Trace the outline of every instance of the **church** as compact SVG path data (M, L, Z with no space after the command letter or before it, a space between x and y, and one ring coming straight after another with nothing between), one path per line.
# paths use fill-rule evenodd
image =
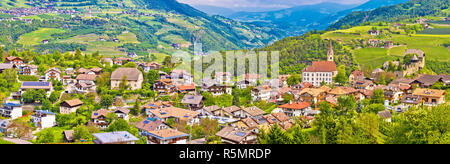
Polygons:
M329 50L327 54L327 61L313 61L311 66L309 66L302 71L302 80L303 82L307 82L312 84L316 87L320 87L322 82L324 82L328 85L333 83L333 77L335 77L338 73L336 65L334 61L334 52L332 48L332 43L330 39Z

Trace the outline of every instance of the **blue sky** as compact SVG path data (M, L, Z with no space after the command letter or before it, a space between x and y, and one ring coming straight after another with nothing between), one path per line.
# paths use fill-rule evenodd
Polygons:
M346 4L360 4L367 1L368 0L178 0L179 2L186 3L192 5L207 5L223 7L228 8L240 8L244 7L259 8L287 8L300 5L310 4L314 4L324 2L332 2Z

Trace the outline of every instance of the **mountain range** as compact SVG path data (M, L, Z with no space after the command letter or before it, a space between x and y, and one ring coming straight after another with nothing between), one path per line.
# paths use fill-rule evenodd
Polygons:
M328 2L311 5L304 5L275 11L255 12L238 12L224 16L240 21L249 22L263 26L270 27L274 27L284 31L291 36L296 36L308 31L316 29L321 30L326 29L328 26L354 11L369 11L380 7L393 5L406 2L409 0L371 0L361 5L353 4L349 5L336 3L330 3Z
M249 49L266 45L287 36L280 30L260 26L250 23L240 22L220 16L211 16L188 5L180 3L175 0L82 0L35 1L19 0L1 0L0 9L5 9L2 12L19 8L26 8L39 7L54 10L68 10L76 12L71 14L66 13L54 14L40 9L31 14L23 14L15 16L19 20L32 20L32 24L15 22L21 27L15 29L7 22L3 22L0 32L0 41L2 45L30 48L30 46L37 48L62 45L75 43L83 45L91 53L97 46L106 49L100 53L123 54L132 51L137 51L141 54L145 54L148 49L156 49L167 54L171 53L174 47L186 50L191 49L194 41L202 42L205 50ZM123 42L112 42L113 39L122 36L127 36ZM7 18L11 17L10 13L2 13L1 17ZM45 45L40 42L45 39L49 41L49 45ZM98 40L106 40L105 42L99 45ZM48 30L52 33L42 33ZM20 11L12 13L20 13L24 11ZM39 36L32 39L31 36Z

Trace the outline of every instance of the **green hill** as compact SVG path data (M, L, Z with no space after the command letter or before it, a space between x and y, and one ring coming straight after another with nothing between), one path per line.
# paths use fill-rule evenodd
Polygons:
M366 22L392 22L399 21L407 19L414 19L421 16L439 16L446 17L449 15L447 11L450 4L450 0L412 0L410 1L392 6L378 8L374 10L368 11L361 11L353 12L349 14L335 23L330 26L329 29L339 29L344 26L353 26L362 24Z
M218 16L210 16L187 5L179 3L175 0L76 0L42 1L7 0L0 3L0 9L11 9L24 7L28 8L37 7L59 10L75 11L75 13L47 13L33 14L29 16L22 16L2 14L0 18L7 18L14 17L19 20L11 21L0 21L0 43L8 48L32 48L51 51L58 50L62 51L73 50L75 45L80 45L85 51L90 52L100 51L103 55L123 55L131 51L141 55L147 55L149 50L166 54L170 54L178 48L185 51L192 50L193 41L201 42L205 51L212 50L249 49L266 45L285 36L283 32L271 28L258 26L250 23L244 23ZM49 40L49 44L43 44L41 40ZM55 29L52 31L41 33L47 29ZM27 23L28 19L32 21Z

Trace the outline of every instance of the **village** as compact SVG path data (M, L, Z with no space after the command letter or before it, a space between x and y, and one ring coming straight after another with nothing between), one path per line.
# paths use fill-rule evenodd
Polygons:
M99 129L89 138L76 137L80 132L72 130L63 130L64 143L125 144L133 144L139 142L149 144L199 144L212 143L235 144L258 144L258 134L276 125L286 130L301 122L306 128L321 111L318 104L325 102L337 107L339 97L352 96L356 101L361 102L381 92L383 101L384 109L377 114L380 118L389 122L393 114L404 112L413 107L424 106L431 107L446 104L447 91L439 89L432 89L434 85L448 86L450 82L450 75L431 75L423 74L410 79L404 77L424 67L426 53L417 49L408 49L404 55L411 57L411 62L401 66L397 63L396 67L403 67L402 71L395 73L395 77L389 84L383 84L385 73L391 64L387 63L384 67L375 69L370 74L357 70L353 71L345 84L334 81L339 72L334 60L334 52L330 41L327 61L315 61L301 72L301 82L289 86L287 81L292 75L280 75L278 79L260 81L260 74L243 74L238 78L229 72L215 72L215 79L203 79L201 85L195 85L193 74L184 70L161 71L164 65L156 62L140 62L128 57L104 58L100 61L104 66L117 68L108 77L111 90L119 90L136 91L148 86L144 82L144 74L153 71L159 72L151 88L156 95L139 105L138 100L130 101L123 97L114 97L110 104L89 113L90 117L85 126ZM5 139L25 141L36 139L35 134L47 128L57 127L62 124L57 118L72 114L79 115L84 107L86 100L69 96L76 94L88 96L99 91L97 87L105 69L100 67L84 68L48 68L44 74L39 74L38 66L31 63L26 63L21 57L9 56L0 65L0 73L10 70L16 70L19 75L36 76L37 81L20 81L20 90L12 93L0 107L0 131ZM204 105L209 98L204 96L207 92L213 96L234 95L234 89L251 89L251 103L263 102L276 104L276 107L268 112L254 105L245 104L228 106L214 105ZM57 87L66 95L65 100L60 102L58 110L33 110L44 104L23 102L30 92L38 92L45 96L44 99L52 97L52 93ZM213 121L219 127L208 127L216 133L193 139L194 127L208 128L205 120ZM14 119L30 118L26 121L35 126L35 130L27 129L15 124ZM127 125L137 129L137 133L133 134L125 130L109 130L125 121ZM105 97L94 96L94 101L99 104L103 104ZM176 99L182 94L181 100Z

